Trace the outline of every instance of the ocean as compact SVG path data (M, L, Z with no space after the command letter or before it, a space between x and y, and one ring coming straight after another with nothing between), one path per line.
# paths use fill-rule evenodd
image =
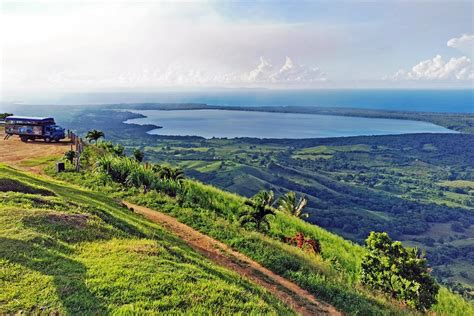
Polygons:
M223 89L217 90L203 89L192 91L161 91L141 93L133 92L95 93L70 94L57 98L45 99L43 103L36 99L29 103L58 104L94 104L127 103L205 103L211 105L242 106L311 106L334 107L346 107L372 109L411 111L469 113L474 113L474 89L444 90L431 90L369 89L351 90L347 89L341 90L279 90L257 89Z
M329 90L280 90L258 89L222 89L216 90L202 89L191 91L171 91L139 92L76 93L59 96L46 95L40 98L25 98L22 104L63 105L82 105L124 103L205 103L211 105L240 106L310 106L333 107L347 107L369 109L433 112L474 113L474 89L440 90L366 89L351 90L347 89ZM0 102L0 108L24 112L26 106L19 104L15 105Z

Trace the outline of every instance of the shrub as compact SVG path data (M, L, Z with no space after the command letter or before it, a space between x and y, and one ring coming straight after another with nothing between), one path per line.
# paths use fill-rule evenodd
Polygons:
M76 152L72 150L67 151L64 155L64 159L69 162L71 163L69 164L73 164L74 158L76 158Z
M254 224L258 231L266 231L270 230L270 223L268 217L276 214L271 206L273 202L274 197L274 193L271 191L261 191L253 197L245 202L246 206L251 207L244 209L240 218L240 222L242 226L249 224Z
M136 148L137 149L134 149L133 153L133 157L139 162L143 162L144 158L144 152Z
M427 265L426 259L422 257L417 248L404 248L400 242L393 242L390 238L387 233L379 233L371 232L366 241L368 253L364 256L362 264L362 282L372 288L389 294L394 298L404 301L410 306L420 310L426 310L436 303L436 296L439 290L439 286L431 275Z

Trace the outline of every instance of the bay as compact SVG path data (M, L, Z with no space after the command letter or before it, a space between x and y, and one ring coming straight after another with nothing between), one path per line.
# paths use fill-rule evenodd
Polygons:
M408 120L386 119L338 116L284 113L276 113L249 111L219 110L126 110L135 113L141 114L147 117L128 120L124 123L142 125L151 124L163 127L151 130L147 133L157 135L192 136L227 138L247 137L258 138L287 138L291 139L314 138L369 135L380 135L418 133L456 133L456 132L431 123Z

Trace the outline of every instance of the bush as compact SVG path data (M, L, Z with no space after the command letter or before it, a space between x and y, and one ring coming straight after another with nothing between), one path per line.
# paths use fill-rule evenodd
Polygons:
M400 242L393 242L390 238L387 233L379 233L371 232L366 241L368 253L364 256L362 264L362 282L372 288L389 294L394 298L404 301L409 305L419 310L426 310L436 303L436 296L439 290L439 286L431 275L427 265L426 259L422 257L417 248L404 248Z
M139 162L143 162L144 158L144 152L138 149L134 149L133 154L134 158Z

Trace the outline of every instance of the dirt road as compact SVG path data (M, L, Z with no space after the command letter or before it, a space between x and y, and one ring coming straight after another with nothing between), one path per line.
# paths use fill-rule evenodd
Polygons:
M55 160L64 155L64 153L70 149L70 144L66 139L58 143L46 143L42 140L34 141L28 141L27 143L21 142L18 136L13 136L6 140L4 140L5 135L3 127L0 125L0 162L25 170L37 173L41 173L42 169L42 162L46 162Z
M143 215L146 218L161 225L169 230L183 240L194 249L219 265L223 266L238 273L265 288L270 292L297 312L303 315L342 315L336 309L328 304L319 301L307 291L301 288L296 284L272 272L246 256L233 250L226 245L208 236L203 234L184 224L178 221L173 217L151 209L123 201L126 206L134 210L135 213Z

